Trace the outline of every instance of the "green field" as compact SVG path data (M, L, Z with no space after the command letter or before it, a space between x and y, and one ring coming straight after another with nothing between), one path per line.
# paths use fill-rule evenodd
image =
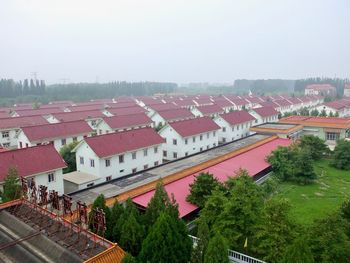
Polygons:
M285 198L289 200L292 206L291 214L295 218L297 222L307 226L312 223L314 219L321 218L338 209L343 201L350 198L350 171L342 171L329 166L328 161L323 161L315 163L315 169L319 177L315 183L303 186L290 183L282 183L279 185L278 192L275 198Z

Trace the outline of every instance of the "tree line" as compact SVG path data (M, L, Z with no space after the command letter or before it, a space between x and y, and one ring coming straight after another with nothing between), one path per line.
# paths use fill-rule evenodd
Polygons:
M200 241L191 254L198 255L191 262L201 263L206 262L202 256L212 252L208 240L215 237L217 250L213 253L213 257L220 255L223 259L215 262L226 262L224 250L228 248L262 259L268 262L282 262L286 263L303 262L309 263L316 262L350 262L350 200L345 201L341 207L335 212L317 220L311 226L303 226L297 223L291 215L291 205L288 200L280 198L273 198L279 181L287 181L299 184L310 184L317 180L317 175L314 170L314 162L324 158L330 159L330 164L339 169L350 170L350 142L343 140L339 141L332 154L322 140L312 135L302 137L300 141L288 147L281 147L272 152L268 158L273 170L273 177L267 180L262 186L258 186L245 169L237 171L235 177L229 177L226 182L219 182L212 174L204 173L198 175L190 186L190 193L186 200L201 208L197 222L198 227L196 234Z
M45 82L44 80L25 79L22 83L22 80L17 82L12 79L1 79L0 82L0 97L9 98L13 98L21 96L30 95L40 95L45 94L46 87Z
M346 83L350 83L349 79L345 78L346 79L336 78L317 77L315 78L308 78L304 79L296 80L294 86L294 91L297 92L304 93L305 88L307 85L314 84L329 84L335 87L337 91L337 97L342 97L344 93L344 87Z

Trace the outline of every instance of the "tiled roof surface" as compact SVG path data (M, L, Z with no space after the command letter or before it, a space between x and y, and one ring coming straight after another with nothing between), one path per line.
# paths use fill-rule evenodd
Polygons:
M65 162L56 150L52 144L38 146L15 150L2 152L0 154L0 181L4 181L4 180L7 175L9 168L16 168L19 175L23 177L37 174L54 170L61 168L65 168L66 166Z
M239 124L242 123L254 120L256 119L246 111L242 110L243 111L236 111L223 114L220 114L220 118L221 117L227 122L231 125Z
M164 143L165 140L156 132L151 128L142 128L126 131L97 136L85 138L85 141L97 155L102 158L131 151Z
M152 123L152 120L144 113L140 113L138 114L126 115L122 115L110 117L106 117L102 119L113 129L123 128L141 125L148 125Z
M186 137L203 133L220 129L220 127L209 117L202 117L198 118L192 119L187 120L170 123L168 124L178 133L183 137Z
M0 120L0 129L20 128L23 127L37 125L46 124L48 123L46 119L39 115L35 116L19 117L17 117L5 118Z

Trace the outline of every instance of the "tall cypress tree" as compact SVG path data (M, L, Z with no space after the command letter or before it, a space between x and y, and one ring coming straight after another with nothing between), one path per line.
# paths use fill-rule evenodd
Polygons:
M230 262L228 256L228 247L227 247L225 239L218 233L211 239L210 239L207 250L204 257L204 263L228 263Z

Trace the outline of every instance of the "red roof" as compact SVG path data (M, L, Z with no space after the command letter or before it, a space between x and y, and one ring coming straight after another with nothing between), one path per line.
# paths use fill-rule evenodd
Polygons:
M290 106L292 103L289 101L285 99L282 99L278 100L274 100L274 103L278 105L283 107L284 106Z
M204 115L212 114L217 113L222 113L225 111L218 105L215 104L211 105L197 106L196 108Z
M78 121L66 122L51 124L40 125L27 127L22 128L22 130L26 136L31 142L44 140L46 139L50 139L70 137L81 135L87 135L94 131L83 119Z
M19 110L15 109L13 110L21 117L27 116L42 115L48 115L56 113L62 113L63 111L63 109L61 108L46 108L42 109Z
M156 104L149 106L151 108L156 111L172 110L181 109L179 106L172 103L163 103L161 104Z
M165 142L165 140L156 132L151 128L141 128L127 131L120 132L97 136L85 138L85 141L97 155L101 158L123 153L136 150L142 148L149 147L153 145L157 145Z
M4 181L5 178L9 169L9 168L13 167L17 169L18 174L23 177L51 171L54 170L67 167L64 161L52 144L47 144L49 145L44 145L14 150L2 152L0 154L0 181Z
M152 121L145 113L141 113L139 114L127 115L123 115L103 118L103 119L112 129L116 129L145 125L149 125L153 122Z
M147 111L141 107L137 106L132 106L134 107L118 108L111 108L107 109L107 111L114 115L130 115L134 114L143 113Z
M104 110L106 108L104 104L94 104L90 105L86 105L76 106L71 106L67 108L72 112L84 111L95 110Z
M195 176L203 172L207 172L211 173L221 182L225 182L230 176L234 176L234 173L241 168L246 169L251 177L271 166L266 161L266 157L279 146L287 146L291 144L291 140L278 138L239 155L194 174L190 175L166 185L165 184L165 189L170 197L173 193L176 201L179 205L179 209L180 217L183 217L197 209L198 207L186 201L190 189L189 185L194 182ZM133 198L134 202L146 208L155 191L151 191Z
M258 108L251 109L255 112L262 117L267 117L271 116L278 115L278 112L272 107L267 106Z
M91 110L89 111L84 111L70 112L53 114L54 117L60 121L64 122L80 120L83 120L91 118L101 118L106 116L99 110Z
M286 117L280 120L283 121L281 122L288 123L288 121L290 121L294 122L295 121L303 122L304 121L310 123L312 122L317 123L324 123L341 124L350 125L350 118L329 117L315 117L301 116L297 116L293 115L293 116Z
M177 133L183 137L186 137L203 133L213 131L220 129L220 127L209 117L201 117L199 118L198 118L186 120L170 123L169 124Z
M184 108L180 108L180 109L167 110L159 111L158 113L161 117L167 121L176 120L180 120L184 119L193 118L195 117L191 112L190 110Z
M39 115L35 116L19 117L17 117L5 118L0 120L0 129L20 128L28 126L39 125L48 123L46 119Z
M311 85L307 85L305 89L310 89L322 91L323 90L335 90L337 89L333 86L329 84L309 84Z
M255 118L246 111L242 110L243 111L236 111L223 114L220 114L220 118L221 117L227 122L231 125L234 125L246 122L255 120Z

